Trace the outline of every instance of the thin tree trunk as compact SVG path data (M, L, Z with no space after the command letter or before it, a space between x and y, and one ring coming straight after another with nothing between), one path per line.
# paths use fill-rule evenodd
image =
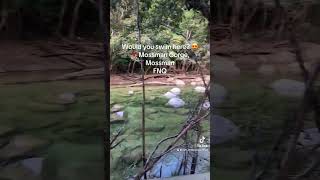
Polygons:
M75 36L75 32L77 27L79 16L79 11L81 6L83 2L83 0L78 0L75 5L73 12L73 14L71 24L69 34L69 38L73 39Z
M62 3L60 12L59 17L59 21L57 26L56 33L57 35L61 35L62 27L63 29L64 19L65 15L68 4L68 0L62 0Z
M142 151L143 167L145 167L146 163L146 158L145 133L145 84L144 73L145 75L144 68L144 62L143 58L137 57L140 59L141 65L142 83L142 92L143 96L142 105L142 133ZM136 0L137 19L137 36L138 44L141 45L141 20L139 6L139 0ZM145 172L144 175L144 179L147 179L147 176ZM141 47L140 52L142 51L142 48Z

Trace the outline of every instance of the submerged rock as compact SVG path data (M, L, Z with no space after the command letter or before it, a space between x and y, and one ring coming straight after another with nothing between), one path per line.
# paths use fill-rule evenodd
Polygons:
M31 136L27 135L18 135L11 139L8 145L1 149L0 150L0 159L9 159L14 157L27 155L32 152L40 149L41 148L46 147L49 143L48 141Z
M294 80L286 79L281 79L272 83L271 86L277 94L284 96L291 97L302 97L304 93L305 89L305 84L302 82Z
M211 130L212 128L211 138L213 139L213 143L214 145L219 144L221 144L231 140L235 138L239 135L240 132L239 127L236 126L232 121L221 116L215 115L212 118L211 116L212 125Z
M216 105L220 104L224 102L227 96L227 91L223 86L218 84L214 84L213 87L213 103Z
M318 128L309 128L311 129L307 129L300 133L300 135L298 139L298 141L301 145L306 146L314 146L320 144L320 133Z
M161 173L161 178L168 178L173 176L174 175L183 175L183 170L180 169L181 164L183 161L185 156L185 152L181 151L171 151L173 152L169 153L161 158L155 165L148 174L151 177L155 177L159 178ZM208 151L198 151L197 165L195 171L196 174L200 173L204 173L209 171L210 163L210 158L209 160L210 152ZM186 161L186 174L190 173L192 161L192 157L196 155L195 152L190 151Z
M179 108L184 106L185 104L185 103L182 99L178 98L172 98L168 101L168 105L175 108Z
M219 56L215 56L214 58L215 60L213 64L212 65L213 71L215 75L215 76L220 77L238 77L240 74L240 69L234 64L236 63L230 60L228 60L232 58L227 58Z
M69 93L69 92L67 93L63 93L59 95L58 96L58 103L61 104L65 105L72 104L76 102L76 95L73 93Z
M21 161L21 164L26 168L33 172L33 174L37 175L37 176L41 175L42 170L43 166L43 163L44 159L42 158L28 158L30 159L25 159Z

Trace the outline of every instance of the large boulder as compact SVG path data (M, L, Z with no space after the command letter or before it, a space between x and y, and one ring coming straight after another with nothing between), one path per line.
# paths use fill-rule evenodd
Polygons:
M300 144L304 146L314 146L320 144L320 133L318 128L309 128L311 129L306 129L302 132L300 134L298 140L299 144Z
M181 91L181 89L177 87L173 88L169 91L172 93L178 95L180 95Z
M166 92L163 96L167 98L167 99L176 98L177 96L178 95L170 91L168 92Z
M226 58L218 56L215 56L212 65L212 69L215 76L220 77L238 77L240 74L240 69L234 64L236 63Z
M167 104L172 107L177 108L183 107L185 104L185 103L182 99L178 98L173 98L169 100Z
M222 85L216 84L214 84L213 87L213 103L216 105L220 104L224 102L227 96L227 92L226 87L225 89Z
M270 85L274 90L277 94L284 96L291 97L302 97L304 93L305 89L305 84L302 82L294 80L286 79L281 79L274 82Z
M24 167L29 170L35 175L40 176L42 172L44 158L37 157L35 158L30 158L22 160L21 163L23 166Z
M211 137L213 140L213 145L225 143L226 142L232 140L238 136L239 136L240 132L239 127L238 127L230 120L218 115L215 115L211 117L212 124L211 122L211 126L212 125L211 129L212 133L211 132Z
M194 88L195 91L199 93L205 93L206 89L206 88L202 86L198 86Z
M75 93L66 92L66 93L59 94L58 97L58 103L61 104L65 105L72 104L76 102L76 97Z
M8 145L1 149L0 150L0 160L3 159L9 159L20 156L26 156L33 152L38 150L49 145L49 142L45 140L41 139L28 135L19 135L14 137L11 139Z
M124 109L125 107L119 104L116 104L112 106L111 111L112 113L120 111Z

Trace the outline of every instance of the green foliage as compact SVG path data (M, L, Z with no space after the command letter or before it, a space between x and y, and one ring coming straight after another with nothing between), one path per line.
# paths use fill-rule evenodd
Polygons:
M159 0L139 0L139 13L141 20L141 43L145 45L165 45L163 44L180 45L189 44L196 42L200 44L200 46L208 44L208 21L201 13L194 10L187 10L185 6L185 2L181 0L177 1ZM116 3L111 12L111 49L113 69L114 71L118 71L122 69L127 69L130 61L130 55L131 51L123 50L121 46L123 44L137 44L137 10L133 7L136 7L135 1L128 2L127 0L121 0ZM159 50L151 49L146 52L169 53L170 51L173 53L180 53L182 50ZM158 60L191 61L191 59L173 58L154 58L154 60ZM203 54L207 54L208 49L202 48L198 51ZM127 66L122 68L121 65Z

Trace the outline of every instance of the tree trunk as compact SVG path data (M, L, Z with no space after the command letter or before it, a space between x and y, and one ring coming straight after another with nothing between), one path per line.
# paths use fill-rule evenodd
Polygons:
M145 75L144 66L144 62L143 58L138 57L138 58L140 61L141 65L142 83L142 93L143 97L142 102L142 127L141 131L142 137L142 153L143 167L145 167L146 163L146 155L145 130L145 84L144 73ZM139 0L136 0L136 6L137 26L137 40L139 45L141 45L141 19L139 7ZM147 176L145 172L144 175L144 179L147 179ZM142 49L142 47L140 50L141 53Z
M79 11L81 6L83 2L83 0L78 0L76 3L74 8L73 13L70 29L69 34L69 38L74 39L75 37L75 32L77 27L79 16Z

